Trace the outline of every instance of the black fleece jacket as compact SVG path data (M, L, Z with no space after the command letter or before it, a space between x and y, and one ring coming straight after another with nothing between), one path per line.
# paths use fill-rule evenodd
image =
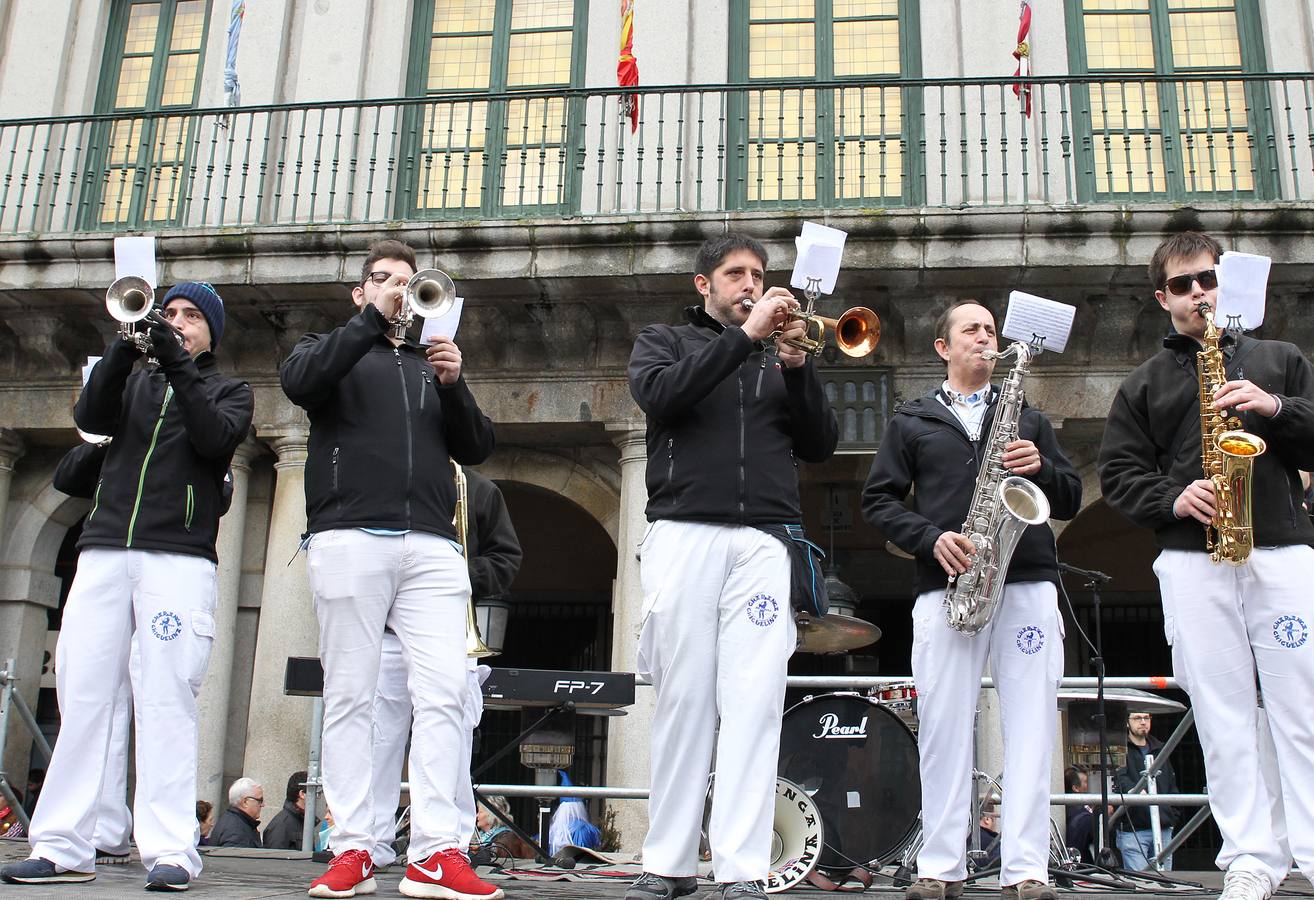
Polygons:
M92 444L83 442L67 452L57 465L52 478L53 487L70 496L88 499L93 497L109 447L109 443ZM224 515L230 507L233 489L231 469L225 476L221 494L220 515Z
M973 443L955 415L939 400L939 389L899 406L886 427L863 492L863 516L897 546L917 558L917 593L947 586L947 576L933 554L935 542L944 531L960 531L968 513L1000 392L994 388L981 429L981 439ZM1041 453L1041 470L1029 477L1049 499L1052 519L1069 520L1079 512L1082 490L1080 477L1059 446L1050 422L1041 412L1025 404L1019 422L1018 438L1032 441ZM1059 581L1053 533L1047 523L1026 527L1014 550L1005 582ZM911 507L903 502L915 485Z
M485 476L471 470L466 470L468 500L472 525L468 550L472 596L475 600L507 594L519 570L523 554L504 499L496 484Z
M1200 344L1188 337L1174 333L1164 340L1164 348L1132 372L1121 385L1108 416L1098 462L1102 491L1109 504L1138 525L1154 530L1160 548L1205 551L1205 528L1194 518L1176 518L1173 503L1187 485L1203 477L1197 360ZM1298 470L1314 470L1314 366L1294 344L1227 335L1220 341L1228 379L1245 379L1279 398L1282 407L1271 419L1252 412L1237 412L1244 429L1266 440L1268 450L1254 462L1251 504L1255 546L1314 545L1314 526L1301 504L1303 491Z
M1152 735L1147 735L1145 748L1138 747L1128 739L1126 749L1127 753L1125 765L1114 773L1114 790L1120 794L1130 792L1145 771L1145 757L1147 753L1158 758L1163 743ZM1118 831L1144 830L1151 828L1150 808L1142 806L1128 806L1126 814L1118 820ZM1170 760L1166 760L1156 778L1156 792L1162 794L1177 793L1178 789L1174 771ZM1173 806L1160 805L1160 827L1174 827L1178 822L1178 812Z
M830 458L838 442L838 426L812 358L799 368L785 369L776 355L750 339L739 326L726 327L709 316L702 307L687 308L688 323L677 326L654 325L644 328L635 340L628 371L631 393L647 415L647 518L753 525L801 522L796 459L817 463Z
M207 351L192 359L169 334L157 327L151 332L159 364L135 373L131 371L140 354L131 344L115 337L94 369L75 407L74 418L80 430L112 437L78 546L128 548L198 555L217 562L215 546L227 471L236 448L249 434L253 413L253 392L248 384L220 375L214 355Z
M326 334L303 335L279 370L286 396L307 411L311 425L305 483L309 533L338 528L377 528L420 531L455 538L453 515L456 497L449 457L462 465L475 465L487 459L494 447L493 425L482 412L462 377L450 386L440 385L419 344L408 342L396 347L386 338L387 320L369 303L346 324Z

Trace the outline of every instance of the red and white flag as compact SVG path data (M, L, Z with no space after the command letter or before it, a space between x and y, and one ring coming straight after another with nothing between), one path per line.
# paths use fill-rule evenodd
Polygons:
M1031 0L1020 0L1020 15L1016 47L1012 54L1017 61L1017 68L1014 74L1015 78L1025 79L1031 72L1029 61L1031 44L1029 35L1032 15ZM1013 91L1023 103L1025 116L1030 117L1032 110L1031 85L1024 80L1014 84Z
M639 75L637 61L633 53L633 11L634 0L621 0L621 17L620 50L617 68L618 85L622 87L636 87L639 83ZM622 96L621 105L622 115L627 115L630 120L632 133L637 130L639 111L637 94Z

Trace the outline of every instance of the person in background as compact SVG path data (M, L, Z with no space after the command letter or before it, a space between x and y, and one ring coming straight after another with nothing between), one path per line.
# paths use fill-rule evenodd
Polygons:
M228 794L229 807L219 818L209 837L208 846L258 848L262 846L259 831L261 811L265 803L263 787L251 778L245 777L236 780L230 787Z

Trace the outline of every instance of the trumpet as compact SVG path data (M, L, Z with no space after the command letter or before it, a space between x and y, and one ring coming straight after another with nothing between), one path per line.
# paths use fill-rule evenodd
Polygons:
M151 322L166 325L174 335L181 347L185 343L182 334L165 320L155 305L155 292L149 282L140 276L130 275L117 278L106 291L106 307L111 317L120 323L119 335L122 339L134 344L141 353L147 355L148 361L153 361L151 341L144 327L138 328L139 323Z
M874 351L880 340L881 327L878 315L867 307L852 307L836 318L822 316L813 312L813 300L809 298L808 307L802 310L790 310L787 321L801 321L805 323L805 335L788 343L814 355L819 355L825 347L827 334L832 335L836 346L845 355L856 358L867 356ZM756 303L750 299L744 299L740 304L750 311ZM780 335L778 330L772 337Z
M401 304L397 312L390 321L391 335L395 340L404 340L407 332L416 317L428 318L442 315L448 312L455 303L456 293L454 282L446 273L436 269L426 269L415 273L409 280L404 289Z

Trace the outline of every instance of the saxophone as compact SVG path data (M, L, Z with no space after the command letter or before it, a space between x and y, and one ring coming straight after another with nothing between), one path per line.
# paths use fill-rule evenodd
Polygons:
M1213 408L1216 390L1227 381L1223 356L1219 346L1220 332L1216 326L1211 306L1203 302L1197 309L1207 323L1201 350L1197 355L1199 380L1203 475L1213 483L1215 498L1215 514L1210 524L1205 526L1206 547L1214 564L1223 561L1236 566L1245 563L1253 549L1253 531L1251 515L1251 486L1254 460L1266 451L1266 443L1262 438L1242 430L1240 420Z
M1008 475L1002 460L1007 445L1017 439L1024 396L1022 383L1028 373L1033 350L1027 343L1015 342L1002 352L985 350L986 359L1002 359L1015 354L1018 360L1003 383L968 515L960 530L977 548L968 571L949 578L945 598L946 620L952 629L968 635L977 634L989 624L1001 598L1010 559L1025 528L1049 520L1050 505L1042 491L1026 478Z
M469 535L467 478L460 464L452 460L453 477L457 492L457 499L454 518L454 525L462 551L462 557L469 563ZM466 615L466 639L467 657L477 659L497 655L484 642L479 630L472 592L467 602Z

